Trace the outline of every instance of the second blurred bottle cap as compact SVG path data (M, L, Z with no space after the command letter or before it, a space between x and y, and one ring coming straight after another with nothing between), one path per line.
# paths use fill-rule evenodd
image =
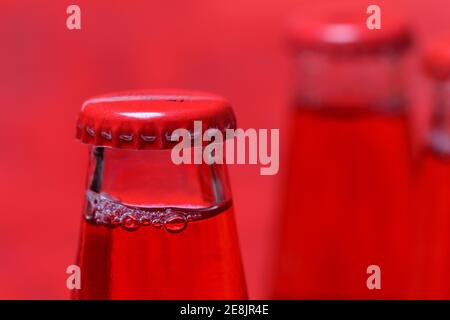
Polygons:
M296 50L313 50L330 51L363 52L388 48L389 49L402 49L408 46L411 41L411 35L410 30L405 20L398 13L395 8L385 5L380 6L380 29L372 29L368 27L367 22L371 15L371 11L367 12L368 5L359 5L344 3L337 1L335 5L319 6L307 8L305 7L302 11L292 15L288 21L288 32L290 43Z
M430 76L436 79L441 81L450 80L450 35L449 35L435 40L428 45L424 55L424 59L423 60L425 69Z

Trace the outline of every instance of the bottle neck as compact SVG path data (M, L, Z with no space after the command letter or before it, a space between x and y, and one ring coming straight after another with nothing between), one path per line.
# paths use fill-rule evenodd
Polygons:
M187 164L177 165L171 162L171 150L154 150L150 151L114 149L101 147L92 147L90 151L90 161L86 196L87 202L85 218L89 221L109 225L120 225L127 230L133 230L143 226L164 227L170 232L178 232L183 230L189 221L196 221L211 217L227 209L231 204L231 196L226 169L225 165L215 164Z
M405 104L404 65L403 52L393 51L387 51L361 54L340 52L336 53L309 51L302 51L297 58L297 102L302 107L340 111L403 112Z

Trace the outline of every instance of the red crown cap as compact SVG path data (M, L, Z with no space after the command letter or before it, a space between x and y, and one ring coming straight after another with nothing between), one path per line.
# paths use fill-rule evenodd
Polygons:
M179 142L170 140L173 130L183 128L193 132L194 128L194 121L202 121L202 130L204 131L210 128L216 128L225 134L225 129L236 129L236 121L233 111L229 103L222 97L207 93L179 90L149 90L114 93L98 96L87 100L82 107L78 118L76 136L81 142L98 146L132 149L168 149Z

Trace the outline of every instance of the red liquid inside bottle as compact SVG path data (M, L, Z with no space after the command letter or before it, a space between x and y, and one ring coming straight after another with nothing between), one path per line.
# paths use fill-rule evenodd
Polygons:
M73 297L80 299L246 299L247 295L235 225L233 209L226 168L224 164L186 164L176 165L171 161L171 148L158 148L153 144L158 139L168 139L165 132L161 134L153 133L154 139L147 139L156 150L135 150L131 148L105 147L94 141L91 151L88 185L86 196L85 220L83 220L79 256L79 264L82 276L81 288ZM139 108L134 104L113 105L119 113L166 113L172 129L178 128L177 119L170 118L170 112L180 112L183 116L183 123L189 123L189 108L193 114L197 110L196 120L203 120L202 111L206 104L224 104L220 101L200 101L200 106L195 104L198 95L174 94L136 94L131 95L139 101ZM150 123L155 127L162 118L152 119ZM91 110L100 106L92 103ZM95 116L103 118L100 110ZM216 117L221 119L220 109ZM182 112L179 105L183 99ZM216 123L215 128L223 124Z
M421 218L418 232L422 240L418 257L417 258L416 265L419 270L419 280L415 289L416 299L450 299L450 194L450 157L445 157L432 151L428 151L422 156L417 189L417 194L415 210L419 212Z
M432 122L420 160L416 174L415 212L419 216L417 232L422 240L416 259L415 265L419 268L419 276L414 290L418 299L450 299L450 166L450 50L450 39L439 39L429 46L424 58L424 63L429 75L433 80L434 93L432 111Z
M306 17L295 25L293 37L297 50L298 97L292 115L290 153L279 252L275 283L275 297L291 299L376 299L407 298L410 290L409 279L413 272L408 271L413 254L411 221L408 205L410 181L410 149L407 110L402 86L401 69L404 48L401 44L408 31L397 33L388 27L374 38L360 21L359 14L339 11L315 18L309 23ZM373 272L378 273L381 277L370 279Z
M404 259L408 250L408 213L406 203L408 198L409 152L407 122L403 114L383 115L368 112L352 115L338 115L324 111L311 111L310 107L298 106L294 117L295 137L291 150L286 211L283 229L281 253L282 262L277 285L281 297L306 299L375 298L385 298L399 296L399 288L405 288L407 281L404 276L407 263ZM377 264L383 269L383 291L369 291L366 284L368 266Z
M120 228L112 229L103 228L83 221L79 264L85 276L83 285L77 297L83 299L246 299L245 281L242 274L241 261L236 256L236 252L239 248L234 231L235 226L232 209L225 209L218 213L217 217L192 224L187 230L175 235L166 232L150 233L144 229L131 233ZM226 236L217 237L224 229L229 231Z

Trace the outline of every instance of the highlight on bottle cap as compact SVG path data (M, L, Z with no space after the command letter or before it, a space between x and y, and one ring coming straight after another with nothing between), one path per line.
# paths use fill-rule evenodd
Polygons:
M288 38L291 45L296 51L306 50L363 52L383 49L400 50L409 46L412 38L410 29L405 19L392 6L380 5L380 29L372 29L367 26L367 20L370 16L367 12L367 4L343 3L337 0L334 5L318 6L307 8L305 7L302 11L292 15L288 21Z
M423 60L423 64L426 71L429 75L431 77L442 81L450 79L450 35L438 38L430 43L425 50Z
M236 121L232 108L228 101L221 97L213 94L193 91L164 89L160 90L132 91L107 94L91 98L84 103L78 116L76 136L81 142L98 146L131 149L170 149L178 142L173 140L172 132L177 129L186 129L193 133L194 121L202 121L203 130L216 129L224 133L226 129L236 129ZM195 138L195 134L191 134L191 138Z

